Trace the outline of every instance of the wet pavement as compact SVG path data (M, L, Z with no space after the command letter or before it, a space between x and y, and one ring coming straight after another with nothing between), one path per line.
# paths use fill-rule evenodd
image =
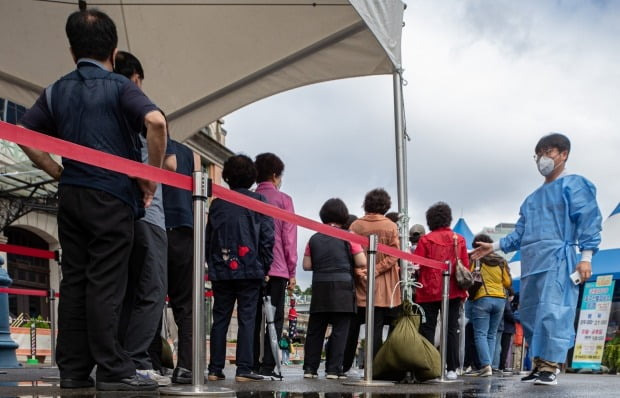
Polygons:
M214 395L220 397L255 398L423 398L507 397L620 397L620 376L608 375L560 374L558 386L538 386L519 382L520 376L495 376L487 378L461 377L457 383L433 384L398 384L387 386L354 386L343 384L348 381L358 380L363 376L361 371L346 380L326 380L321 373L318 379L304 379L301 367L295 366L283 368L284 380L240 383L234 381L234 366L230 366L225 370L226 380L215 382L209 382L205 385L214 392L223 387L232 390L229 395ZM93 389L80 389L74 390L60 389L58 385L58 370L53 368L27 367L17 369L1 369L7 374L0 374L0 397L97 397L106 398L121 397L158 396L157 392L148 393L120 392L97 392Z

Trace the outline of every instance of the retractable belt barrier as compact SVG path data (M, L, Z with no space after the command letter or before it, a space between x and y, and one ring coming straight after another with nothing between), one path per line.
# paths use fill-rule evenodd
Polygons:
M50 251L48 250L38 249L21 246L9 244L0 244L0 251L13 254L46 259L56 259L56 252Z
M120 157L79 145L4 122L0 122L0 138L22 145L71 159L131 176L159 182L171 186L191 191L193 186L191 177ZM230 190L216 184L212 184L212 191L216 197L260 213L285 221L337 238L362 245L368 249L369 243L368 238L333 227L318 222ZM423 266L446 271L447 265L441 262L412 254L383 244L378 244L377 251Z

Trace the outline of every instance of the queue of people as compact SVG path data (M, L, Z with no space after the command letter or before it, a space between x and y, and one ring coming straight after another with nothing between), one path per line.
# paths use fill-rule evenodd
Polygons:
M23 146L23 150L36 165L59 182L58 234L63 253L58 328L57 358L62 388L95 388L99 390L149 391L170 383L192 383L191 308L193 225L191 193L67 159L60 165L46 152ZM535 160L545 183L523 202L515 231L495 243L486 236L476 236L474 250L469 257L463 237L450 230L451 208L440 201L426 211L428 234L421 227L412 228L413 254L452 264L448 321L447 378L455 379L458 359L458 318L469 293L458 285L453 267L459 262L482 275L483 286L468 297L480 377L492 375L493 358L506 362L499 350L505 339L497 330L506 310L506 289L510 288L510 275L504 260L492 252L522 250L522 268L520 316L534 362L534 370L522 381L546 385L557 384L557 372L574 340L573 326L578 289L568 276L576 270L584 282L592 275L591 260L600 242L601 218L592 184L582 177L565 172L571 142L564 135L555 133L543 137L535 147ZM49 86L19 122L24 127L132 160L189 175L200 167L199 159L187 147L170 139L165 115L140 89L145 72L134 55L118 52L115 23L105 14L92 8L71 13L65 27L76 69ZM278 359L269 351L270 331L263 331L262 302L268 296L275 309L276 342L281 338L285 297L296 285L297 245L296 226L219 199L212 202L206 233L206 257L214 292L213 326L208 380L224 380L225 338L235 303L239 320L235 380L241 382L282 377L274 371ZM367 309L366 286L369 277L376 281L373 354L381 347L383 326L393 324L401 303L398 260L379 252L375 275L367 275L365 251L360 247L319 233L312 236L304 252L303 269L313 272L314 295L310 307L304 378L316 378L326 326L332 324L332 340L327 378L342 379L352 363L360 327ZM263 153L253 159L237 154L224 162L223 177L232 190L293 213L293 200L280 189L285 164L273 153ZM392 203L385 189L373 189L364 197L364 216L350 223L347 207L339 198L326 201L319 213L323 223L364 236L376 234L380 243L399 249L398 227L386 214ZM178 360L171 379L157 372L161 310L167 293L179 331ZM433 343L441 295L441 272L421 266L417 277L423 287L416 290L415 301L424 309L427 319L419 332ZM96 381L90 376L96 365ZM582 251L579 261L574 246Z

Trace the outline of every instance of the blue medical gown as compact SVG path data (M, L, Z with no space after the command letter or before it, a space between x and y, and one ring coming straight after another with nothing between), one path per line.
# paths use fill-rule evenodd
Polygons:
M567 352L574 344L574 321L579 289L570 279L569 275L574 271L577 264L577 256L576 249L597 251L600 239L602 217L596 201L596 189L592 183L579 175L566 175L552 182L543 185L526 198L520 209L520 217L513 232L500 240L500 246L504 253L521 249L521 285L519 310L526 340L529 345L532 357L538 357L549 361L561 363L565 361Z

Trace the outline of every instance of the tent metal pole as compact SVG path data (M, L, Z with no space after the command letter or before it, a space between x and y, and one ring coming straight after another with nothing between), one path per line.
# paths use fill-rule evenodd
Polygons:
M409 224L407 186L407 160L405 143L404 124L403 91L402 72L400 69L393 72L394 114L397 182L397 186L399 221L400 245L401 251L408 251L408 234ZM402 299L411 301L411 290L408 285L407 261L399 259L401 278Z
M192 348L193 352L192 363L192 385L175 386L159 388L160 394L166 395L234 395L231 389L219 387L209 387L205 386L204 374L206 358L205 354L206 348L205 318L204 314L205 304L205 242L206 208L207 202L211 195L211 180L206 180L204 171L193 172L193 207L194 219L193 282L192 325Z

